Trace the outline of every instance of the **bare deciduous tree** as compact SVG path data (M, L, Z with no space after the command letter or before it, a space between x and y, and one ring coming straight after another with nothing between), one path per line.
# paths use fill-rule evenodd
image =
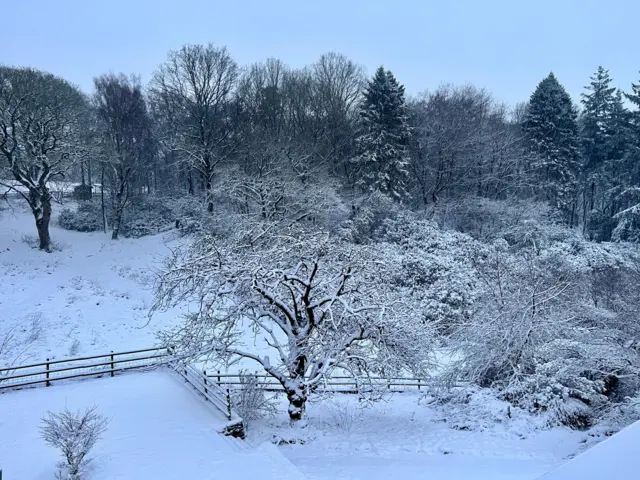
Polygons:
M367 257L370 252L354 250L351 257L321 236L301 241L286 235L264 235L259 254L253 249L240 257L232 255L237 248L218 247L207 237L193 246L183 255L178 254L170 260L158 283L155 310L189 299L197 300L201 307L198 312L187 316L184 325L161 336L164 342L173 346L178 355L191 360L206 358L232 364L243 358L255 362L283 386L289 401L289 414L292 425L303 418L308 396L336 371L353 376L364 386L369 375L398 370L424 374L430 349L431 330L423 325L417 328L416 314L404 308L401 296L390 295L388 289L382 288L376 261ZM261 355L243 342L243 331L252 331L276 357ZM291 261L309 248L314 254L292 265ZM333 258L328 252L334 248L340 252Z
M75 160L78 147L82 142L83 121L88 111L86 100L79 90L64 80L53 75L29 68L18 68L0 67L0 152L7 162L10 173L17 184L10 186L26 200L35 219L41 250L50 251L51 240L49 230L53 197L49 186L52 179L63 177Z
M235 151L234 126L230 120L234 108L232 97L239 75L238 67L225 48L219 48L211 44L205 45L186 45L178 51L170 52L168 59L154 75L152 83L152 94L157 104L174 125L176 132L169 139L174 142L173 149L179 153L192 169L200 175L207 197L208 212L213 212L213 183L218 165L229 157Z
M135 78L129 79L123 75L105 75L94 79L95 89L94 102L96 106L101 132L104 136L105 156L105 163L111 174L111 191L114 219L112 237L115 241L118 237L125 208L130 203L135 175L149 165L148 160L153 156L152 147L151 124L139 82Z

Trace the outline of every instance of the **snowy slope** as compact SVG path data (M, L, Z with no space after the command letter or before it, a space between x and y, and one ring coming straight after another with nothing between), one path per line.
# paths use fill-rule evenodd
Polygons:
M113 378L96 379L55 386L0 394L0 467L7 479L42 480L54 478L58 453L43 443L39 436L38 427L42 416L48 410L59 411L66 405L72 410L98 405L98 411L109 418L109 426L101 441L96 444L90 479L95 480L138 479L196 479L201 480L226 478L275 480L282 479L300 480L304 477L284 458L278 458L279 452L266 445L251 451L235 447L233 441L216 433L217 426L226 419L198 397L174 374L164 370L152 372L127 374Z
M602 441L583 453L575 457L565 464L541 477L540 480L598 480L605 479L628 480L640 478L640 420L622 430L606 440Z
M101 233L81 233L62 230L53 223L51 227L52 240L62 249L49 254L33 249L22 238L34 237L36 232L33 217L15 200L13 210L7 208L0 213L0 271L3 277L3 287L0 291L0 310L2 317L0 324L0 336L14 326L34 332L39 339L29 350L28 358L21 358L20 364L29 361L41 361L48 357L59 358L151 347L155 344L155 331L180 321L178 311L159 313L149 324L147 314L152 301L152 273L167 252L172 238L168 235L111 241L108 235Z

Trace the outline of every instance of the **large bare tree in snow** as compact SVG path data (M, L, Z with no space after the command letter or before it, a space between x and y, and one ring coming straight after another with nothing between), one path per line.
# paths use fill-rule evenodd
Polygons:
M118 238L124 212L131 200L131 195L136 174L150 165L148 161L152 156L152 134L151 122L139 82L134 78L130 79L123 75L116 76L112 74L102 76L94 79L95 90L94 99L98 119L99 131L103 137L105 150L105 165L110 173L111 192L114 222L112 236L114 240Z
M76 158L82 139L81 133L88 109L86 100L77 88L54 75L29 68L18 68L0 67L0 154L5 158L8 169L15 182L10 186L26 200L34 216L39 238L39 249L49 252L51 241L49 231L53 197L50 188L50 180L63 177Z
M375 252L362 248L337 248L334 241L316 234L304 240L292 232L270 235L263 232L260 241L254 234L252 249L215 243L213 236L205 236L184 251L176 251L159 277L156 309L187 301L197 303L199 310L187 316L183 325L163 335L163 342L173 346L178 355L188 360L215 360L231 364L241 359L253 360L282 385L289 399L289 414L292 424L303 418L308 396L336 370L354 377L363 386L371 374L410 371L416 374L425 374L431 343L431 330L418 323L413 312L404 305L401 295L396 295L382 283ZM251 343L245 342L248 332L253 332L255 337ZM255 347L255 342L263 343L259 352ZM264 355L265 349L273 355Z
M181 155L193 171L197 172L202 180L207 197L207 207L209 212L213 212L213 184L217 166L234 152L233 125L231 119L233 108L232 95L239 77L239 68L225 48L219 48L211 44L205 45L186 45L179 50L170 52L168 59L154 75L152 82L152 93L155 103L161 108L172 123L175 130L169 138L174 142L173 149Z

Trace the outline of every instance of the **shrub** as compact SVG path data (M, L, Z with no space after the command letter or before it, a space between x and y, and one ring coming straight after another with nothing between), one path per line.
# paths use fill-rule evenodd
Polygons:
M106 418L96 412L95 406L82 411L72 412L66 408L60 413L48 412L42 420L41 433L42 437L47 444L60 450L65 460L59 463L60 470L57 476L58 479L75 480L80 480L90 460L87 456L97 441L106 430L108 422ZM66 475L63 475L62 471L66 471Z
M73 210L66 208L61 211L58 218L58 223L63 229L83 232L92 232L102 230L103 226L102 208L99 202L87 201L79 204L77 209Z
M274 397L268 397L260 386L257 376L243 373L239 376L240 382L240 387L232 391L232 403L234 408L243 421L245 429L247 431L251 421L267 416L273 416L277 412Z

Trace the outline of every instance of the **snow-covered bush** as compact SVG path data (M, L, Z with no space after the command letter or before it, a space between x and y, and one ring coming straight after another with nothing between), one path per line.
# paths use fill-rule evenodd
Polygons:
M401 214L401 210L398 204L391 199L390 197L376 191L359 200L352 206L352 210L350 218L341 228L341 235L346 240L358 244L368 244L377 239L379 230L382 226L384 221L391 218L395 218Z
M156 195L139 196L133 201L132 205L124 214L120 231L126 237L138 238L144 236L156 234L163 230L174 226L175 222L174 212L167 204L167 199Z
M258 376L242 372L239 377L240 385L231 391L231 399L233 407L243 421L245 430L248 430L252 421L268 416L274 416L277 412L277 406L275 396L269 396L261 386Z
M640 358L634 344L639 332L631 311L638 312L636 296L624 286L636 284L638 260L623 247L592 244L574 236L569 231L561 236L553 226L546 235L543 228L533 237L528 250L525 242L496 241L488 252L476 255L474 265L484 287L474 306L475 310L471 320L457 328L452 338L459 361L453 364L453 377L496 389L497 395L531 412L548 412L549 420L579 428L590 426L613 403L619 401L621 388L630 394L638 391L624 379L639 374Z
M524 200L512 199L508 201L493 200L480 197L465 197L457 201L446 202L434 208L432 219L444 228L466 233L476 239L488 242L504 237L507 232L521 229L532 223L537 225L554 223L554 213L547 203Z
M108 423L107 419L97 412L97 407L93 406L82 411L72 412L66 408L60 413L49 412L42 418L41 434L43 439L49 446L59 449L64 459L59 465L60 469L57 476L58 480L81 480L91 459L87 455L106 430Z
M103 230L103 216L100 202L96 201L83 201L78 204L77 209L66 208L60 211L58 218L58 223L63 229L83 232L91 232Z

